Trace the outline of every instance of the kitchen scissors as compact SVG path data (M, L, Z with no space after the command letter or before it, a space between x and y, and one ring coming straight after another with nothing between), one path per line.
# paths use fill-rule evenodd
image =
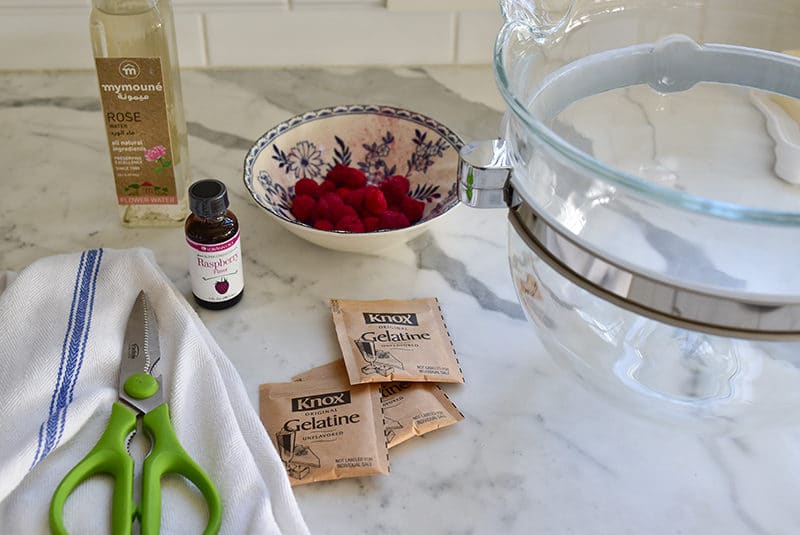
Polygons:
M218 491L209 477L192 459L181 445L171 424L168 405L164 400L161 376L152 376L152 369L160 358L157 322L146 295L142 290L138 295L128 319L121 358L118 385L119 401L114 402L110 419L104 432L94 447L64 478L55 491L50 505L50 529L56 535L66 534L63 519L63 509L68 496L85 480L97 474L111 474L114 478L112 505L112 534L130 535L134 519L138 515L141 535L155 535L159 533L161 514L161 477L168 473L180 474L201 490L208 507L208 521L204 534L210 535L218 533L221 522L221 501ZM134 480L134 461L127 449L127 439L135 430L138 416L142 416L142 426L150 436L151 448L143 463L141 504L137 511L133 496Z

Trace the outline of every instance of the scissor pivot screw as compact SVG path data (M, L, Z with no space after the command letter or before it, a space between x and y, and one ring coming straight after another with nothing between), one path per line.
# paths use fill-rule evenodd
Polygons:
M124 391L130 396L135 399L145 399L151 397L157 392L159 387L158 382L154 377L146 373L136 373L127 378L124 384Z

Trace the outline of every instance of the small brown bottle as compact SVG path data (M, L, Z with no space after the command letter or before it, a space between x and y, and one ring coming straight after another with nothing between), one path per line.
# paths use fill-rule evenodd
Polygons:
M189 205L192 213L187 217L185 224L185 233L190 252L190 273L192 292L197 303L203 307L216 310L233 306L241 300L244 288L238 219L228 208L229 204L226 186L220 180L208 179L195 182L189 187Z

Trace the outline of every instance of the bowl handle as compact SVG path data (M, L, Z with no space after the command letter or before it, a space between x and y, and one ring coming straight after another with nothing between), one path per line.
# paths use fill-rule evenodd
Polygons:
M513 191L511 180L512 169L504 139L494 139L470 142L464 145L459 152L458 187L459 200L470 207L481 208L503 208L516 206L519 202Z
M561 37L575 13L577 0L500 0L500 8L505 20L510 23L515 22L520 23L529 29L536 40L540 42L555 42Z

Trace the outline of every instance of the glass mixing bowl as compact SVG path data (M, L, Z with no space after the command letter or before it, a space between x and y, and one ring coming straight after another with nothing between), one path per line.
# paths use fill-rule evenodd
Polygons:
M506 21L495 46L495 70L498 86L508 105L500 139L467 144L461 152L460 199L475 207L508 206L510 223L510 271L521 303L547 346L584 381L639 412L719 430L792 418L800 404L800 100L800 1L688 0L681 1L641 0L501 1Z

